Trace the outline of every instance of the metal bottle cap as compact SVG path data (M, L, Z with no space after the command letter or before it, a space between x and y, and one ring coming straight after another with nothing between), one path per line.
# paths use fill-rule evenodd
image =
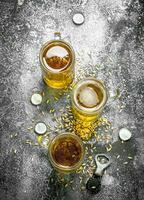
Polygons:
M80 25L84 23L85 19L83 14L81 13L76 13L72 16L74 17L72 18L74 23L77 25Z
M36 93L34 93L31 97L31 103L34 105L40 105L42 102L42 96L40 94Z
M39 122L36 124L34 129L37 134L42 135L46 133L47 129L46 124L43 122Z

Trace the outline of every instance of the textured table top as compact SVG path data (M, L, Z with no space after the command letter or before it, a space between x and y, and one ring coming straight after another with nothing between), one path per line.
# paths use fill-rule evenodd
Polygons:
M76 200L142 200L144 197L144 153L143 120L143 105L144 49L144 7L143 0L136 1L132 0L61 0L57 1L37 0L0 0L0 29L0 42L1 46L0 53L0 121L0 199L3 200L59 200L63 199ZM43 43L53 38L54 31L60 31L64 40L70 42L76 53L76 81L91 74L96 77L104 81L109 91L109 100L102 116L112 123L112 128L110 132L112 149L106 150L107 145L102 139L96 142L93 138L87 145L93 144L97 149L96 153L106 153L111 157L112 163L103 176L102 181L102 189L98 194L94 195L87 192L81 182L81 177L85 175L75 174L65 177L72 181L71 185L67 185L67 181L63 182L59 182L57 175L53 170L48 160L47 154L47 150L39 146L34 145L37 141L33 128L36 122L43 121L50 127L49 132L50 138L56 134L56 124L54 113L50 112L51 108L55 110L56 115L61 115L59 111L69 105L68 94L60 95L58 102L52 100L59 92L46 87L42 80L39 59L39 51ZM45 98L43 104L38 107L32 106L30 102L31 94L36 91L44 92ZM131 131L132 137L129 141L122 143L118 137L118 132L121 127L126 127ZM75 12L80 12L84 14L85 18L85 22L81 25L75 25L72 21L72 17ZM97 129L97 133L101 138L106 133ZM51 100L49 104L45 104L47 99ZM112 98L117 94L119 98Z

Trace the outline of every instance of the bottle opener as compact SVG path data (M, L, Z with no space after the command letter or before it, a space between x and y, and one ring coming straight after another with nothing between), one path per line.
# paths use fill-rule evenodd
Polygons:
M87 181L86 186L87 190L88 190L92 193L94 194L95 192L95 194L99 192L101 188L101 182L102 176L104 172L104 171L111 163L110 159L107 155L103 154L97 154L95 157L95 161L97 166L96 170L92 177Z

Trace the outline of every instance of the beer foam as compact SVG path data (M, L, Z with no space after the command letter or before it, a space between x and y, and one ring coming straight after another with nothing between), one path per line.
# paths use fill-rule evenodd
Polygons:
M48 58L50 58L56 56L62 58L66 57L68 54L67 50L64 48L60 46L55 46L51 48L47 51L46 56Z
M89 87L86 87L82 89L79 95L79 100L84 106L88 107L92 107L96 106L99 102L99 100L98 96L96 92L93 88Z

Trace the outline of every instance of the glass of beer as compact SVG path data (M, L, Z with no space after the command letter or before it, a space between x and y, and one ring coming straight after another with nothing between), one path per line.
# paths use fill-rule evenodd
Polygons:
M105 105L107 101L107 91L103 83L95 78L90 77L88 78L87 78L78 82L75 86L73 90L71 100L72 98L72 106L73 112L76 118L76 119L80 119L82 121L96 121L100 116Z
M75 55L74 51L71 45L61 39L61 37L60 33L57 32L53 35L55 36L53 40L46 42L42 47L40 51L40 55L39 55L41 66L43 79L46 84L51 87L59 89L66 88L72 83L74 76Z
M76 171L81 165L83 161L84 157L84 147L82 141L77 135L70 133L63 133L58 135L50 142L49 146L48 153L50 161L53 167L60 172L64 173L68 173Z

